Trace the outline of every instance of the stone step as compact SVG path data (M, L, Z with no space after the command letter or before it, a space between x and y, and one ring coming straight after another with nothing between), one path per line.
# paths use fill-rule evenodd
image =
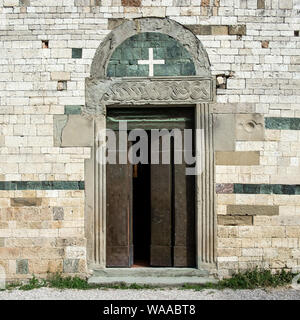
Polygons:
M199 269L191 268L164 268L156 267L158 268L145 267L140 268L116 268L94 269L93 272L93 276L98 277L208 277L210 273L208 270Z
M143 285L147 285L163 287L179 286L183 286L185 284L190 284L199 285L209 283L216 283L219 281L213 277L183 276L168 277L162 276L158 277L154 276L144 276L146 277L140 276L108 276L110 277L104 276L93 276L89 278L88 283L92 284L103 285L109 285L120 284L124 283L128 285L132 284Z

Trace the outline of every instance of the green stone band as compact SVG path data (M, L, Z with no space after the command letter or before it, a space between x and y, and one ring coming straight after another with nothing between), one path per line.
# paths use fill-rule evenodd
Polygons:
M295 118L275 117L268 117L266 118L265 119L265 127L266 129L281 130L300 130L300 118Z
M0 181L0 190L84 190L85 186L84 181Z
M229 184L223 183L225 184L216 184L216 193L219 194L272 194L295 195L300 195L300 185L296 185L274 184L233 184L227 183Z

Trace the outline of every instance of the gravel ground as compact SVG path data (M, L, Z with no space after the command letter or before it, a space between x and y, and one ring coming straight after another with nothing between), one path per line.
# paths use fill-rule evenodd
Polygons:
M62 290L47 288L41 288L28 291L14 290L0 291L0 300L124 300L166 300L223 300L300 300L300 290L286 288L265 290L258 289L254 290L216 290L208 289L200 291L173 289L141 290L126 290L104 289L80 290Z

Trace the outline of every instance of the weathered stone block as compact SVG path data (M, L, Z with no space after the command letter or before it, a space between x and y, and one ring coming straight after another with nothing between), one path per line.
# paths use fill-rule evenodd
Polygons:
M54 115L53 120L53 140L54 146L60 146L62 141L61 140L62 136L61 138L62 131L68 120L68 116L66 115Z
M86 253L86 249L85 247L71 246L67 246L65 249L65 257L69 259L85 259Z
M279 3L279 8L282 9L292 9L293 7L293 0L280 0Z
M234 152L218 151L220 152L216 152L216 165L248 165L246 166L253 165L259 165L260 156L260 152L258 151L238 151Z
M16 262L16 273L19 274L28 274L28 260L26 259L17 259Z
M64 259L63 264L63 272L66 273L74 273L78 272L79 259Z
M81 114L82 106L80 105L65 105L64 112L66 114Z
M63 80L67 81L65 80L70 80L70 72L51 72L51 80Z
M265 137L264 130L265 129L264 122L264 116L260 114L237 114L236 117L236 139L240 141L259 141L264 140L264 135Z
M67 147L74 146L91 146L93 143L93 129L92 120L87 119L79 115L69 115L68 120L65 126L62 130L61 139L61 146ZM77 129L80 128L80 130Z
M122 0L122 6L129 7L140 7L141 5L141 0Z
M228 30L229 35L246 35L246 25L232 25L230 26L229 27L229 32Z
M228 26L224 25L215 25L211 27L211 34L214 35L228 35Z
M1 237L0 240L0 247L4 247L5 245L5 238Z
M265 9L265 0L257 0L257 9Z
M267 215L265 216L279 215L279 206L256 205L255 205L228 205L227 208L227 214L232 215Z
M67 90L67 81L63 80L59 80L57 83L57 90L60 91Z
M117 27L123 23L126 19L122 18L109 18L108 21L108 29L111 30L115 29Z
M34 206L41 206L42 200L42 198L12 198L10 199L11 203L11 206L14 207Z
M30 0L20 0L20 5L25 7L26 6L30 6Z
M194 34L199 35L211 35L212 33L212 26L210 25L185 25L187 28L191 30Z
M75 59L81 59L82 57L82 48L72 48L72 58Z
M6 7L10 7L19 6L19 0L4 0L3 2L3 6Z
M298 64L296 65L300 64L300 56L291 56L290 60L291 58L291 64Z
M201 6L204 7L209 7L210 5L210 0L201 0Z
M262 41L261 45L262 43L262 48L268 48L269 46L269 41L266 40Z
M53 220L63 220L64 218L64 208L62 207L53 207Z
M231 114L215 114L213 119L214 131L214 145L215 151L234 151L235 149L235 116Z
M222 215L218 215L217 220L219 225L233 226L248 225L253 225L253 217L251 216L238 216Z

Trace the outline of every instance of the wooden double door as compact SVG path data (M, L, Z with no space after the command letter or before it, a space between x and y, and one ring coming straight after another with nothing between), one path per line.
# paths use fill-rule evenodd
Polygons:
M158 152L159 164L151 164L151 129L166 129L170 131L175 128L180 130L183 138L183 129L194 129L194 109L185 107L181 108L134 108L114 108L108 109L107 118L107 127L114 130L117 138L116 151L117 160L119 154L125 150L119 149L119 121L126 121L128 131L139 128L146 130L148 141L148 163L131 164L128 160L127 164L106 164L107 193L106 260L107 267L124 267L141 266L164 267L195 267L195 176L185 174L187 166L184 161L180 164L174 162L174 139L170 143L170 163L162 163L163 150L160 143ZM127 147L128 151L134 142L128 141ZM184 148L180 151L184 154Z

